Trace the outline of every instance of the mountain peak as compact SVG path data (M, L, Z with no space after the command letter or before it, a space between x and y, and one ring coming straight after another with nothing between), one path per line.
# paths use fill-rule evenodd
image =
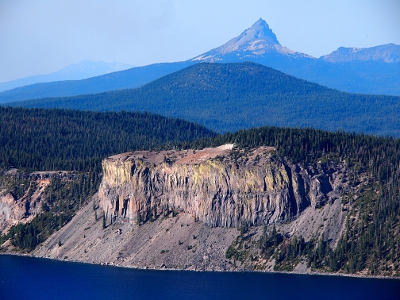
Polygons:
M280 45L278 41L276 36L270 28L266 21L261 18L256 22L250 28L244 31L239 37L245 37L255 39L261 39L261 38L271 43L272 44L276 44Z
M232 39L223 45L194 58L192 61L205 61L209 62L224 61L250 61L257 58L277 55L282 56L290 56L294 58L301 57L313 58L307 55L293 51L281 45L278 41L276 36L270 28L266 21L261 18L238 36Z

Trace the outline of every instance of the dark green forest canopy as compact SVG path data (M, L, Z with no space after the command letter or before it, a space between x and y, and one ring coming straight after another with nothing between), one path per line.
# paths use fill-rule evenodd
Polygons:
M35 216L30 223L14 225L6 235L0 235L0 244L9 238L14 246L23 251L31 251L56 230L63 227L97 190L101 180L101 162L105 157L123 152L144 149L160 149L171 148L178 143L188 142L199 138L214 137L216 134L202 126L179 119L166 118L155 114L132 112L90 112L56 109L31 109L0 107L0 190L10 192L16 200L28 195L35 184L34 178L28 174L33 171L43 171L62 170L71 171L69 180L61 180L56 173L51 179L51 183L44 192L42 202L43 212ZM5 173L11 166L19 169L13 177Z
M271 146L275 147L279 155L287 158L296 163L300 163L304 165L313 164L323 159L327 160L346 161L349 166L357 165L357 171L369 171L380 183L386 183L387 181L400 176L400 139L389 137L378 137L370 135L351 133L347 133L342 131L332 132L308 128L290 128L268 127L261 127L245 130L241 130L234 133L228 133L211 138L201 139L179 146L185 148L199 148L217 146L227 143L234 143L239 149L250 149L262 146Z
M316 271L341 272L353 274L362 271L372 275L400 276L400 139L341 132L330 132L313 129L262 127L223 135L210 139L199 140L187 147L197 147L214 146L225 143L235 143L238 149L234 155L237 159L246 154L246 150L263 145L274 146L278 154L302 165L309 165L337 163L344 165L346 169L349 191L343 195L341 200L342 210L347 211L346 229L335 247L325 240L312 240L307 243L295 236L285 241L286 248L278 244L274 255L277 259L275 269L290 271L296 266L300 258L307 261L307 265ZM227 257L231 256L232 252L227 251ZM268 244L268 236L263 247Z
M243 148L252 148L264 145L276 147L280 155L290 158L293 162L311 163L329 153L333 153L342 159L354 157L363 164L381 169L386 167L396 168L400 159L400 139L342 132L331 132L313 129L266 127L256 128L218 135L201 126L179 119L171 119L148 113L114 112L103 113L52 109L31 109L0 107L0 167L4 170L12 166L28 170L72 170L81 171L91 169L100 173L100 161L109 155L141 149L180 148L199 148L211 146L218 146L225 143L234 143Z
M130 151L142 149L154 149L158 147L167 147L178 142L190 141L203 137L212 137L216 134L202 126L179 119L166 118L155 114L132 112L110 112L106 113L51 109L29 109L5 107L0 107L0 170L5 170L12 166L27 171L50 170L65 170L101 172L101 160L110 155Z
M392 270L399 270L400 252L399 226L400 206L400 139L344 132L331 132L313 129L262 127L218 135L201 126L178 119L170 119L153 114L120 112L106 113L48 109L7 108L0 108L0 154L1 170L7 170L11 165L27 172L42 170L74 170L75 181L64 181L54 178L45 195L47 210L36 216L32 222L14 226L7 236L1 236L0 240L11 239L13 245L25 251L32 250L49 235L70 220L75 213L97 189L101 179L101 160L109 155L137 149L199 149L233 142L239 148L231 154L240 159L249 149L261 146L272 146L276 148L276 154L295 163L306 165L335 162L346 165L350 188L357 193L356 199L350 195L342 199L343 206L351 199L346 230L335 249L328 247L327 241L300 242L301 247L309 247L307 261L312 263L314 269L352 273L368 269L370 274L393 274ZM21 190L21 177L2 176L8 180L16 197L22 196L25 190ZM281 254L281 264L298 258ZM290 240L290 245L299 244L294 240Z
M140 88L63 98L50 98L27 101L9 104L13 106L52 108L61 108L100 111L148 111L170 117L178 117L198 123L218 132L229 132L262 126L309 127L333 131L338 130L387 136L400 137L400 97L392 96L353 94L330 89L314 83L299 79L267 67L252 63L215 64L204 63L194 65L156 80Z

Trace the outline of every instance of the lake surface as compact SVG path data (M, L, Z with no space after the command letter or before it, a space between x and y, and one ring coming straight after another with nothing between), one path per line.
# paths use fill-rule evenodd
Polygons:
M234 273L142 270L56 261L44 259L4 255L0 255L0 300L37 299L138 299L285 299L396 299L400 299L400 280L352 278L348 277L300 275L253 273Z

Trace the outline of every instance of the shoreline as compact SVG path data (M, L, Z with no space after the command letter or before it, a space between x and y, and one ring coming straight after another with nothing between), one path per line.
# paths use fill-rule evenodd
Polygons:
M320 276L327 276L346 277L366 279L385 279L400 280L400 277L394 277L378 275L377 276L371 275L348 274L342 273L335 273L313 272L294 272L274 271L252 270L207 270L184 269L168 268L153 268L134 266L130 265L126 266L110 263L100 263L85 261L81 261L65 259L31 255L26 253L0 252L0 255L5 256L7 255L12 256L16 256L36 258L51 260L62 262L78 263L85 264L123 268L140 270L159 271L172 271L195 272L206 272L229 273L253 273L276 274L301 275Z

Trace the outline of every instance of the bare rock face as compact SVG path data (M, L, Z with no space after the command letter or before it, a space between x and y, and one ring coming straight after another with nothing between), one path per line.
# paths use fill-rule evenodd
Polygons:
M278 156L275 149L271 147L262 147L246 152L242 150L232 150L233 145L225 145L217 148L211 148L198 151L189 150L183 151L140 152L126 153L110 157L103 161L103 179L99 191L99 204L105 213L105 218L111 222L117 218L139 223L176 212L185 212L193 215L195 219L213 227L237 227L244 224L248 226L290 221L298 216L308 207L319 208L329 201L332 202L339 198L344 184L343 165L326 165L320 164L313 168L306 168L300 165L293 164Z
M5 193L0 196L0 231L7 231L7 229L13 225L17 224L21 222L29 216L29 201L26 196L21 199L16 199L12 193Z
M12 194L11 193L7 193L7 194L0 196L0 222L1 224L10 220L15 214L17 215L20 213L17 213L17 209L15 209L16 205L15 206L16 201Z
M25 175L25 181L26 189L23 195L19 197L13 194L13 193L6 189L0 191L0 231L6 234L10 227L17 224L29 222L38 214L42 212L42 205L44 198L44 193L46 189L51 183L51 178L58 177L62 178L68 175L67 172L59 171L60 172L50 171L46 172L36 172ZM11 173L7 176L13 176Z
M44 190L50 183L49 179L40 179L35 180L31 178L30 184L25 193L21 198L17 198L11 193L5 190L0 193L0 231L6 233L11 226L19 223L23 223L31 221L35 215L42 211L41 205L42 195Z

